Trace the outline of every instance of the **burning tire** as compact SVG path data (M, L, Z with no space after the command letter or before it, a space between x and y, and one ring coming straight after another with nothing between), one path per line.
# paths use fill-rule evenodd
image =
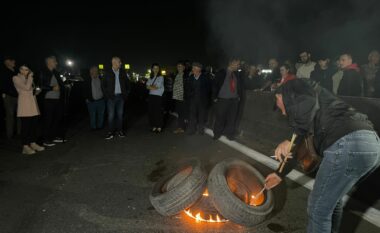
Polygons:
M187 162L173 173L157 182L153 188L150 197L150 202L161 215L168 216L175 215L194 204L202 195L206 187L207 179L207 175L199 160L194 159Z
M235 223L251 227L263 222L271 212L274 206L274 197L271 190L266 191L262 194L254 197L264 187L265 179L256 169L247 163L239 160L228 159L217 164L210 173L208 180L208 188L210 196L215 207L221 215Z

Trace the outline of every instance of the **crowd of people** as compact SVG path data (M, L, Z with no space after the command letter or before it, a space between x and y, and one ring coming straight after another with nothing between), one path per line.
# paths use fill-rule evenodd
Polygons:
M338 59L332 60L326 57L318 57L314 63L310 52L302 51L299 55L300 62L293 64L289 59L280 64L277 58L270 58L267 65L253 64L248 64L237 57L230 58L225 67L214 72L213 67L204 67L200 62L178 61L176 65L176 71L166 75L161 74L161 66L157 63L152 64L150 78L138 81L146 86L150 131L160 134L164 128L164 114L169 112L178 117L174 134L185 133L189 135L197 134L203 134L206 124L213 129L215 140L224 135L232 141L237 134L239 121L245 101L245 90L264 91L274 91L290 80L299 79L309 79L316 82L335 95L380 98L380 74L379 69L380 53L375 50L368 54L368 64L360 66L353 62L353 57L347 53L341 54ZM10 139L17 133L21 135L23 147L22 154L33 154L61 142L65 142L63 124L64 111L65 85L62 76L57 70L58 61L53 55L45 59L45 66L39 73L38 78L34 78L33 73L25 63L16 68L16 60L9 56L4 59L0 77L0 88L5 115L6 135ZM85 72L83 95L87 105L90 118L90 126L92 130L103 129L107 121L107 134L105 139L109 140L115 137L126 137L123 129L126 101L133 85L127 73L122 67L122 60L118 57L112 57L110 69L100 72L97 66L93 66ZM36 128L41 125L40 129Z

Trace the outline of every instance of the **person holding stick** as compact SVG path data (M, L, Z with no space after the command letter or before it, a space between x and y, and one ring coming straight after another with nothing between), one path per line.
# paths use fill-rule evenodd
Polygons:
M314 134L314 147L322 159L319 169L316 176L314 186L309 196L307 209L308 213L308 220L307 233L339 232L343 209L342 199L359 180L368 175L378 168L380 164L380 140L367 116L358 112L339 98L314 83L296 79L283 84L276 92L276 105L283 115L288 117L289 123L295 134L291 141L287 140L279 144L275 151L276 159L281 162L278 170L268 175L266 179L266 188L270 189L278 185L282 180L297 164L297 157L290 154L293 143L297 145L309 134Z

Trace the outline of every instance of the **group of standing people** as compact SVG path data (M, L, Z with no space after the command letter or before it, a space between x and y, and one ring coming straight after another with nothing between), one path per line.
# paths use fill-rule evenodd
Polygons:
M63 100L64 96L64 84L59 73L56 71L57 61L53 55L45 59L45 65L43 69L40 73L39 79L35 79L34 74L28 65L24 64L20 65L16 70L16 60L8 56L4 60L4 66L1 73L1 91L6 117L6 129L7 137L10 138L17 134L15 128L21 134L22 150L23 154L31 155L44 150L46 146L53 146L57 143L64 142L64 133L62 125L64 106ZM42 139L38 135L38 131L42 127ZM41 122L39 118L42 111L42 116ZM15 114L18 118L16 121ZM38 145L43 143L43 146Z

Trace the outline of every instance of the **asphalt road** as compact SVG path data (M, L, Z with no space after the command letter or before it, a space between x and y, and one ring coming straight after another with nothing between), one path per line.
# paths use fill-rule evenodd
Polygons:
M209 171L218 162L226 158L235 157L248 161L265 175L272 171L223 144L206 136L198 136L174 135L169 128L159 136L148 131L146 118L142 119L131 126L126 138L119 138L109 141L102 139L106 132L89 132L86 121L69 131L69 141L34 156L21 156L17 142L1 142L0 149L0 233L16 233L105 232L258 232L262 233L285 232L305 232L307 222L306 205L309 191L293 182L288 180L275 189L276 205L272 217L262 224L253 228L248 228L229 223L197 223L183 214L172 217L163 217L156 212L149 202L149 194L155 181L169 172L183 159L198 156ZM360 232L367 233L378 233L380 229L346 210L341 232L348 233Z

